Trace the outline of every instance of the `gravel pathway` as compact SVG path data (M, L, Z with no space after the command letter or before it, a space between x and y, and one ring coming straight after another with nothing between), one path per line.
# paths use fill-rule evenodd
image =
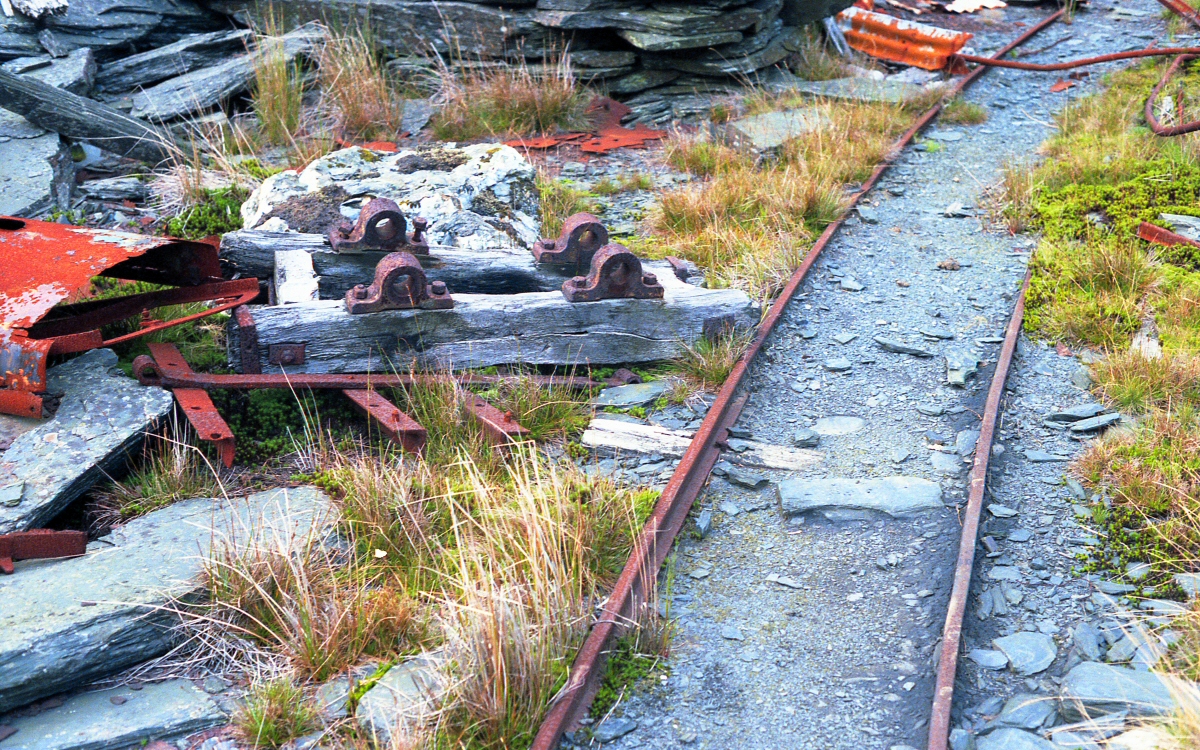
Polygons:
M680 626L666 682L628 697L612 714L633 729L608 745L614 748L889 748L925 745L938 648L959 538L958 506L965 502L965 480L999 343L1034 240L989 230L982 194L1008 160L1030 158L1051 131L1051 117L1073 97L1093 90L1098 74L1065 93L1049 93L1056 75L997 70L985 75L965 96L988 107L991 119L978 127L935 124L900 160L826 250L756 363L748 382L752 396L737 427L756 440L788 446L819 432L823 463L801 474L735 471L713 481L693 513L710 508L716 521L709 536L680 535L671 608ZM984 532L1000 539L997 558L979 558L968 617L966 649L989 649L992 638L1026 629L1064 639L1092 601L1088 582L1070 579L1071 553L1087 534L1075 522L1061 478L1064 462L1030 462L1025 450L1072 455L1081 447L1063 432L1040 425L1047 412L1092 400L1076 383L1079 361L1023 340L998 441L990 499L1004 518L988 512ZM1066 42L1029 59L1044 62L1142 46L1163 32L1158 4L1141 0L1131 3L1096 2L1071 25L1056 24L1026 45L1033 50L1067 36ZM900 476L941 496L936 506L897 518L875 511L864 520L829 520L819 512L787 517L776 492L783 480L809 480L810 497L825 498L839 477L860 490L868 480ZM995 710L977 703L1019 691L1051 693L1067 658L1063 647L1053 668L1035 678L963 665L956 705ZM981 54L997 48L1048 11L1009 7L1002 22L978 32L973 44ZM947 356L983 361L977 375L960 388L947 384ZM1017 604L981 620L977 609L984 589ZM983 723L986 712L956 710L955 726ZM952 257L960 269L943 271L938 264ZM758 490L744 487L760 477L771 481ZM899 344L931 356L896 353ZM798 487L784 482L785 505Z

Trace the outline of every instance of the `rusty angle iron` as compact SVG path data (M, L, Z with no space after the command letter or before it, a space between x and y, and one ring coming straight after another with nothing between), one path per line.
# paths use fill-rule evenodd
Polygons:
M80 531L57 531L46 529L33 530L4 534L0 534L0 572L10 575L14 573L14 562L29 559L44 559L82 556L86 553L87 533Z
M929 70L937 70L962 66L955 56L973 36L969 33L950 30L903 20L884 14L851 7L836 16L850 47L865 54L884 60Z
M412 253L401 251L391 253L380 260L376 266L373 282L369 285L357 285L346 293L346 309L351 314L359 314L390 310L418 309L431 310L452 309L454 304L443 280L429 283L418 259Z
M48 356L74 353L113 344L230 309L253 300L259 293L257 279L226 281L221 278L217 248L210 244L0 216L0 413L42 418ZM88 292L91 280L97 276L170 285L175 288L107 300L60 304ZM144 316L153 308L203 301L216 303L199 313L167 321L150 320ZM109 339L102 337L102 326L142 314L144 322L138 330Z
M565 298L572 303L591 302L609 299L663 299L664 289L654 274L643 272L641 261L623 245L611 243L599 250L592 258L588 275L575 277L564 282L562 289Z
M1200 247L1200 243L1187 237L1148 222L1143 222L1138 227L1137 234L1139 238L1157 244L1165 246L1187 245L1193 247Z
M407 220L395 202L386 198L374 198L363 207L355 223L344 222L331 230L328 236L332 249L339 254L354 254L370 250L390 252L401 251L424 255L429 253L427 241L425 236L428 225L423 217L415 217L412 222L414 231L408 232Z
M531 250L537 262L556 265L573 266L580 270L589 265L594 254L601 248L608 244L609 235L604 225L596 216L586 213L576 213L565 219L558 239L540 239Z

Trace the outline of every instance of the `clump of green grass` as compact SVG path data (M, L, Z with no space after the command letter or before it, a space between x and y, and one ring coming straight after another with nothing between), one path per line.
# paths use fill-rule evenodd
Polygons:
M974 125L981 124L987 121L988 115L986 108L976 103L967 101L959 97L955 97L944 105L939 116L940 121L953 124Z
M616 182L610 178L606 177L594 184L590 192L594 194L603 196L639 190L649 190L654 188L654 181L652 177L640 172L621 176Z
M241 738L255 748L280 748L291 740L320 728L319 714L312 702L305 696L303 690L290 679L282 678L256 684L251 689L244 704L234 716L234 723Z
M345 138L360 140L395 139L400 131L404 108L403 101L375 51L376 43L368 27L360 27L354 30L340 33L331 33L320 51L318 69L323 97L333 110L337 121L337 126Z
M447 67L443 69L441 98L446 102L431 124L435 136L442 140L470 140L487 137L516 136L586 128L588 124L585 109L592 94L579 85L571 68L569 56L563 55L534 70L524 62L498 67L479 67L456 74Z
M266 33L258 38L259 54L255 60L255 87L252 99L255 113L258 117L261 135L271 144L286 146L296 141L303 119L304 80L303 71L299 62L289 58L276 34L279 25L273 21L267 24Z
M788 67L800 78L813 81L829 80L843 78L850 74L845 61L835 53L830 52L823 36L814 26L806 26L803 30L804 35L801 44L788 60Z
M167 220L164 228L167 235L193 240L222 234L242 228L240 210L242 205L249 196L249 192L244 188L236 185L217 189L203 189L199 201L185 208L180 214Z
M568 181L556 179L539 171L537 181L540 203L541 232L544 237L555 238L561 230L564 220L575 213L596 213L599 209L592 194L577 188Z
M683 354L671 364L671 369L681 374L692 390L714 391L720 388L748 348L752 338L746 331L724 331L714 338L702 338L693 345L686 346Z
M1135 351L1114 352L1092 366L1092 373L1096 380L1098 392L1123 411L1144 414L1187 406L1200 407L1200 360L1193 356L1166 356L1150 359Z

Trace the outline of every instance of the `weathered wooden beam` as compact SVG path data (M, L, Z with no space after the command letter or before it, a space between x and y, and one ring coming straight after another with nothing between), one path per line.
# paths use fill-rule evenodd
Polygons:
M410 366L463 369L510 363L569 365L627 363L670 359L709 331L727 324L749 328L759 321L758 309L744 292L729 289L711 290L690 286L668 274L659 276L666 292L663 300L618 299L572 305L559 291L508 295L454 294L455 307L448 310L394 310L358 315L348 314L343 300L248 308L258 337L259 359L263 372L280 371L265 358L271 344L305 344L305 362L293 371L329 373L383 371ZM241 366L237 316L230 323L229 349L231 366Z
M275 251L302 250L311 254L314 271L319 277L320 296L324 299L340 299L357 284L370 284L374 277L375 266L386 253L336 254L322 235L240 229L222 236L220 253L226 277L238 274L244 277L269 278L274 274ZM429 256L421 256L420 260L429 279L444 281L452 293L493 294L513 294L559 290L566 279L577 274L575 270L537 263L530 251L514 248L479 251L445 247L433 247ZM644 262L645 269L661 276L673 273L666 262ZM587 268L578 272L586 275Z
M681 457L690 445L694 432L670 429L656 425L636 423L598 417L593 419L580 438L580 443L602 455L657 454L675 458ZM741 466L795 471L809 468L821 462L824 456L818 451L792 448L748 440L737 441L737 449L724 453L723 457Z
M107 151L156 164L166 160L183 149L170 133L109 106L58 88L29 76L19 76L0 70L0 107L16 113L37 125L71 139L87 142Z

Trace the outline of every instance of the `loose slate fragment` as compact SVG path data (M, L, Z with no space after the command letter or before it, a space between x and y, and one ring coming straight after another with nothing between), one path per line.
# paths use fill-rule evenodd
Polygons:
M777 485L777 493L783 512L790 517L811 512L819 512L831 520L856 520L874 518L883 515L895 518L906 518L921 513L943 509L941 487L937 483L916 477L894 476L877 479L838 478L784 480Z
M952 386L965 387L968 380L976 376L978 371L979 359L974 353L969 350L957 347L953 347L946 352L945 356L946 364L947 382Z
M1045 417L1046 421L1061 423L1072 423L1092 418L1104 413L1106 411L1106 407L1098 402L1080 405L1056 412L1050 414Z
M1120 413L1102 414L1101 415L1073 423L1069 428L1072 433L1083 433L1102 430L1121 421L1122 417Z
M873 340L883 349L890 352L909 355L924 358L932 357L934 353L923 348L911 346L899 341L881 336L875 336Z

